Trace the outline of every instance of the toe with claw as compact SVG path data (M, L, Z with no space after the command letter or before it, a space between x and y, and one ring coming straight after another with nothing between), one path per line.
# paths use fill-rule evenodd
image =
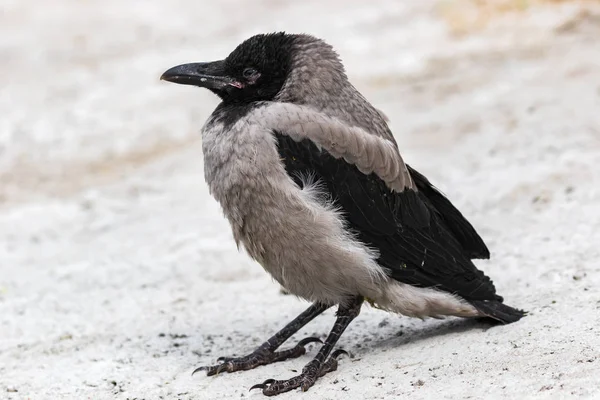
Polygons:
M302 356L306 353L306 345L317 342L322 343L321 339L314 337L309 337L300 341L297 345L290 349L275 352L265 345L261 346L254 352L246 356L237 358L229 357L220 357L216 360L219 364L211 366L202 366L193 371L192 375L200 371L206 371L208 376L218 375L222 372L233 372L253 369L259 366L281 361Z
M253 386L248 390L261 389L264 395L269 396L274 396L300 387L302 391L306 391L315 384L316 380L328 373L336 370L338 365L337 358L342 355L349 355L345 350L335 350L326 362L321 363L316 360L312 361L304 367L301 374L287 380L280 380L268 379L262 383Z
M326 374L337 370L338 364L337 358L343 355L347 355L345 356L351 357L351 355L346 351L342 349L337 349L339 350L334 351L328 359L322 366L319 373L319 377L323 376Z

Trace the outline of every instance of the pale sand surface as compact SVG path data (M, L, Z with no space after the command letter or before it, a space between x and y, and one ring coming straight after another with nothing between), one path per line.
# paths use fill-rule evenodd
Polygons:
M279 398L332 399L600 398L600 262L600 3L535 1L527 10L508 1L474 9L471 1L303 1L147 1L3 0L0 8L0 399L193 399L263 398L247 388L268 378L290 378L316 353L314 348L302 358L245 372L209 378L190 372L197 366L214 362L219 355L245 354L307 306L305 302L283 295L261 267L236 250L229 228L204 182L199 128L218 101L209 92L158 82L159 73L178 63L218 59L251 34L282 29L321 36L338 48L353 82L389 118L405 159L439 186L476 226L492 250L492 260L480 263L510 305L527 309L531 315L516 324L491 328L479 322L458 319L417 321L366 308L339 342L356 356L342 359L338 371L321 379L308 393L291 392ZM331 310L297 335L326 335L334 319Z

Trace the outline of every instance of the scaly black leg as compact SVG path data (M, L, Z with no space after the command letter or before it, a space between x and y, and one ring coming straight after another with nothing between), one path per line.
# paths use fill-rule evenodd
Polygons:
M316 381L319 377L324 375L329 372L334 371L337 367L337 356L345 352L339 350L333 353L329 359L327 358L340 337L352 320L358 316L364 299L361 297L356 297L346 304L341 304L338 309L336 321L331 331L324 344L315 358L304 367L301 374L290 379L278 381L280 380L269 379L261 384L254 385L250 390L257 388L262 389L264 395L271 396L286 392L299 387L306 392Z
M249 355L237 358L231 357L221 357L217 360L220 364L212 366L203 366L196 369L193 374L202 370L207 371L208 376L216 375L222 372L232 372L252 369L259 366L298 357L306 353L304 346L313 342L322 342L319 338L313 337L305 338L292 348L283 351L275 352L285 341L309 322L326 310L330 306L319 304L313 304L306 310L269 339Z

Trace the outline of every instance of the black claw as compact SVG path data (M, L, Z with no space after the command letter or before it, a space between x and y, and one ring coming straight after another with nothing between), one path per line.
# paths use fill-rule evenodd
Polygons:
M348 357L352 358L351 354L348 352L342 349L338 349L331 354L331 358L337 359L339 356L344 355L348 356Z
M323 342L322 340L317 337L308 337L303 339L296 345L300 346L304 346L310 343L315 343L317 342L322 344Z
M192 376L196 373L200 371L206 370L210 368L211 367L202 366L197 368L192 372Z
M262 384L257 384L253 385L250 389L249 387L249 391L251 391L255 389L265 389L266 387L266 385Z
M211 375L217 375L227 369L227 363L223 363L222 365L221 363Z
M275 380L273 379L268 379L263 382L264 383L254 385L248 390L250 391L254 389L266 389L268 386L269 385L275 382Z

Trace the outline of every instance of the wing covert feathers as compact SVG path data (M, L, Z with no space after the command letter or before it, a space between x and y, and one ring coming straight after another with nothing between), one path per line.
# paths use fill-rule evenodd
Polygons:
M272 103L260 109L258 119L266 128L283 133L298 142L308 139L337 159L342 158L347 162L355 166L363 173L367 175L374 173L385 182L388 187L397 192L401 192L406 189L414 188L414 183L406 166L395 144L390 140L371 134L359 127L349 126L338 119L324 114L305 106L300 106L287 103Z

